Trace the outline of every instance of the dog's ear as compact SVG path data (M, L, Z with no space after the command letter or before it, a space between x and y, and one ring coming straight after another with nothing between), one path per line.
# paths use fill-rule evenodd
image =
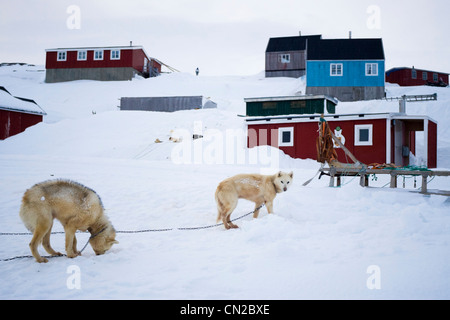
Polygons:
M278 173L278 177L281 177L282 176L282 172L280 170Z
M293 172L292 170L289 174L290 177L293 178Z

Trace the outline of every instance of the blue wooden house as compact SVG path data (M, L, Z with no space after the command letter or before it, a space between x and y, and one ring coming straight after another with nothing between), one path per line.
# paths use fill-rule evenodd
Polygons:
M306 94L321 95L326 95L334 97L341 101L353 101L379 99L385 97L385 59L382 39L336 39L326 40L322 39L314 40L310 39L307 44L306 79Z

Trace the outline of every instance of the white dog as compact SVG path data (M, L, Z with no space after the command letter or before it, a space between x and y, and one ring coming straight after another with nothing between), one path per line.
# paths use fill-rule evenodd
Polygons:
M217 222L222 220L226 229L239 227L232 223L230 219L231 214L236 207L240 197L255 202L254 218L258 217L260 207L265 204L269 213L273 213L273 201L277 194L286 191L292 183L293 177L293 172L289 173L280 172L274 175L246 174L240 174L224 180L218 186L215 193L215 199L217 204L218 212Z

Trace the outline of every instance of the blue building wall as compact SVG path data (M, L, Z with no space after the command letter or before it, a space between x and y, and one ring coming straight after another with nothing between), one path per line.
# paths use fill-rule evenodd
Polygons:
M385 62L380 60L347 60L325 61L309 61L308 59L307 64L306 73L307 87L384 87L385 83ZM378 63L378 76L366 76L366 63ZM342 76L330 76L330 66L332 64L341 63L343 68Z

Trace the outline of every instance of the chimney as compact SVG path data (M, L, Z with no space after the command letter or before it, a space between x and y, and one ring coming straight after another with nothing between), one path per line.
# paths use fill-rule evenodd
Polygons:
M299 36L301 36L301 31L299 31Z
M349 31L349 39L352 39L352 31Z
M130 48L132 45L132 41L130 41Z

